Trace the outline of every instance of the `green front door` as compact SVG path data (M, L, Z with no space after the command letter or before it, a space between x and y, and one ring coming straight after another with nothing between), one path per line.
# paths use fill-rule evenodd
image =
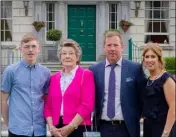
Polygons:
M96 6L88 5L69 5L68 8L68 38L70 38L78 42L82 48L82 61L95 61L96 59Z

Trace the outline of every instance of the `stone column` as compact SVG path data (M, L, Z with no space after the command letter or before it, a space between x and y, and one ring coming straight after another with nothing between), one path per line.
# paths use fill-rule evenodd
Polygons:
M34 1L34 21L44 21L42 17L42 2L40 1ZM42 36L42 32L44 28L42 28L38 33L35 29L34 27L33 31L36 35L39 40ZM43 14L45 14L44 12Z
M47 14L43 11L45 11L44 8L45 4L40 1L34 1L34 21L44 21L44 16ZM36 28L33 28L33 32L34 34L40 42L40 52L38 57L38 61L41 62L43 62L44 58L44 53L43 49L44 51L43 47L45 40L45 33L44 35L45 31L45 28L40 28L42 29L38 32L34 29Z
M59 4L58 8L59 6L58 10L59 22L58 20L59 24L59 27L58 25L59 29L60 30L62 31L62 38L66 38L67 37L66 34L67 29L66 31L67 18L65 17L67 17L66 14L66 4L63 2L59 2Z
M126 58L128 58L128 53L129 45L129 41L128 41L130 38L129 29L127 32L123 32L123 29L121 33L123 43L124 45L123 57ZM129 21L129 9L130 5L129 7L130 2L126 1L122 1L121 4L122 7L120 8L122 9L121 12L121 19Z
M98 39L97 45L98 43L96 50L98 52L96 52L98 56L99 57L96 59L101 60L104 58L103 43L104 33L106 29L106 23L105 25L106 21L106 17L105 19L106 13L106 7L105 9L106 3L104 2L100 2L99 4L98 19L98 30L97 34L98 38L97 41Z

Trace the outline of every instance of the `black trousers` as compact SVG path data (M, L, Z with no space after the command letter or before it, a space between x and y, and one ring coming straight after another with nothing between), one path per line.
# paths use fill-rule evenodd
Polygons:
M130 137L130 135L127 128L125 124L125 122L120 123L119 121L119 123L117 122L114 124L109 122L103 121L105 120L100 120L100 124L99 128L101 135L101 137Z
M85 132L87 128L87 131L90 131L91 130L91 126L87 126L81 125L79 126L78 127L78 128L73 131L68 137L83 137L83 132ZM55 126L57 127L55 128L60 128L66 125L63 124L63 119L64 118L60 117L59 124Z
M31 136L18 135L11 133L13 132L8 131L8 137L46 137L46 135L42 136L34 136L34 134Z

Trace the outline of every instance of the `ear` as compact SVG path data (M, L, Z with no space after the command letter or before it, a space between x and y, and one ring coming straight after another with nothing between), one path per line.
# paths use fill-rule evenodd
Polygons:
M38 53L39 53L41 49L39 44L38 49Z
M20 44L20 47L17 49L21 52L22 52L22 48Z
M79 61L79 57L77 55L76 60L77 61Z
M121 48L123 52L124 49L124 45L122 43Z

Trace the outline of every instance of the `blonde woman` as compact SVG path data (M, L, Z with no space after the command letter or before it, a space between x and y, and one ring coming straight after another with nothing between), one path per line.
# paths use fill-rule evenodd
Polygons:
M164 64L162 58L162 50L160 46L158 44L154 43L148 43L144 48L142 56L143 56L143 64L148 70L150 75L145 89L143 95L144 104L143 108L144 126L144 137L168 137L171 130L175 121L175 83L173 79L171 78L171 74L170 74L164 70Z

